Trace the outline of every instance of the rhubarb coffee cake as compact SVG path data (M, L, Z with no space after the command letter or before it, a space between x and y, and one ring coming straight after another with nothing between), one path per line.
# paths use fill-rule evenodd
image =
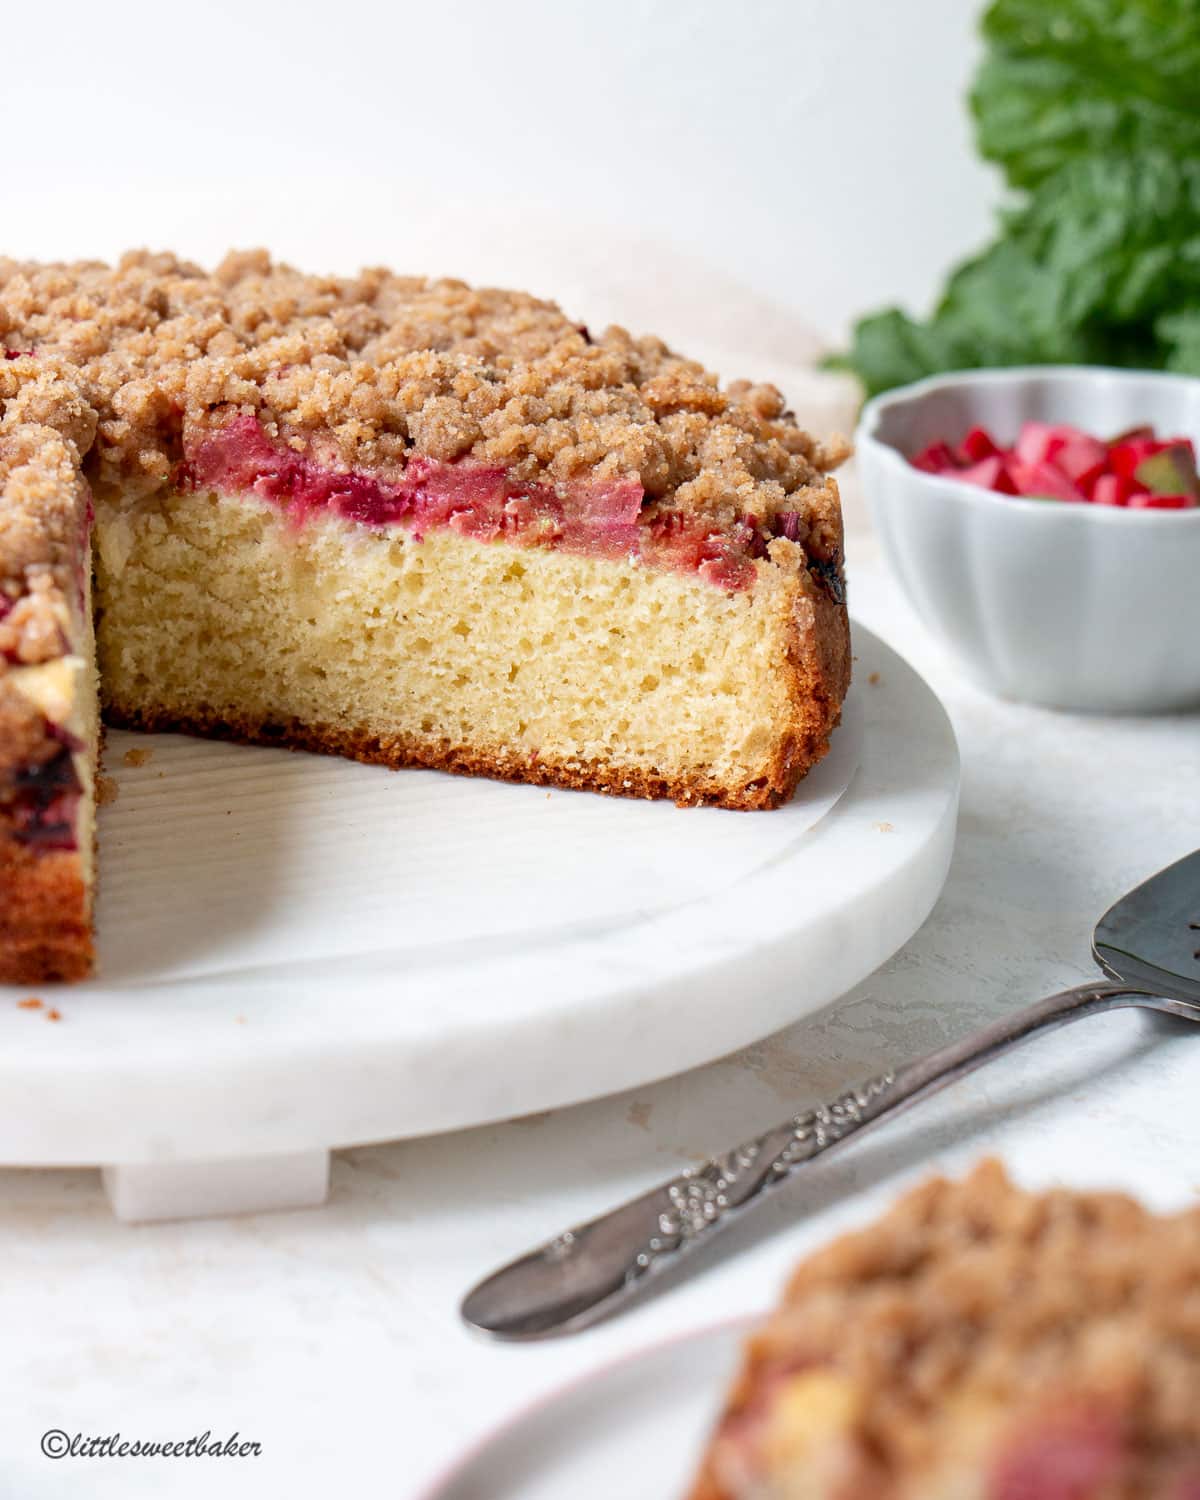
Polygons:
M1157 1218L1123 1195L1057 1191L1032 1196L1012 1186L996 1163L985 1163L963 1182L931 1181L908 1196L874 1227L842 1239L799 1266L777 1312L752 1339L689 1500L1200 1500L1200 1209Z
M826 749L850 674L838 494L829 473L845 450L806 435L773 387L719 381L655 340L612 329L596 339L547 301L370 270L355 278L307 277L256 253L232 256L212 275L166 256L130 255L118 266L0 264L0 340L20 366L59 371L70 422L45 421L43 469L59 474L53 514L92 490L96 651L107 721L330 751L362 759L744 809L777 807ZM26 587L0 557L14 609ZM72 622L63 639L83 651L84 622ZM0 978L19 972L8 949L0 952Z

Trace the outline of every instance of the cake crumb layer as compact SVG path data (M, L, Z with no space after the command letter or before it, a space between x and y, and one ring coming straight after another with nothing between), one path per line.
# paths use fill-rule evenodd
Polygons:
M718 590L694 575L649 570L629 561L475 539L452 531L371 533L326 512L297 531L273 501L189 490L144 513L97 501L97 592L102 690L107 720L127 727L189 730L227 738L329 751L393 766L416 765L508 779L749 809L777 806L824 751L839 713L849 667L834 606L820 590L780 571L751 592Z

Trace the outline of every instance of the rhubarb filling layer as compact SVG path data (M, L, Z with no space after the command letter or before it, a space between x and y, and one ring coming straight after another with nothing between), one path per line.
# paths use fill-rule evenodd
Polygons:
M71 750L64 746L46 762L20 768L12 778L13 791L8 808L12 824L12 834L17 842L35 851L73 850L78 847L77 817L82 787Z
M189 442L179 477L181 488L254 495L284 509L293 522L301 525L320 513L376 529L401 526L418 540L431 531L448 529L475 540L563 551L600 558L634 560L664 571L691 573L724 590L749 589L772 534L798 540L801 518L797 512L779 513L769 534L757 517L746 514L728 531L715 530L705 517L662 509L643 515L644 490L637 477L543 483L520 481L503 468L470 461L443 462L421 455L411 456L400 472L388 475L357 470L337 471L273 441L253 416L241 416Z

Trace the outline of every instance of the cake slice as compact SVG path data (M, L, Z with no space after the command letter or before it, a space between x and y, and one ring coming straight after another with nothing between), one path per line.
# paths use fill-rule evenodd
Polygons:
M1156 1218L1125 1196L1057 1191L1035 1196L1014 1188L996 1163L985 1163L962 1183L933 1180L906 1197L874 1227L843 1238L798 1267L779 1309L752 1339L689 1500L1200 1500L1200 1210Z
M95 776L98 723L90 602L90 500L79 469L80 451L92 442L96 415L61 372L21 356L0 361L0 982L27 983L80 977L91 967Z

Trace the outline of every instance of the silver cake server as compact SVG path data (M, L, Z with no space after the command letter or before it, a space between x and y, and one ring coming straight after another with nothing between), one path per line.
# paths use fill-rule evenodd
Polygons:
M467 1325L500 1339L519 1340L577 1331L620 1308L654 1276L702 1248L725 1226L749 1212L761 1198L816 1159L881 1120L930 1095L1032 1037L1087 1017L1124 1007L1142 1007L1200 1023L1200 849L1144 882L1117 902L1098 923L1093 936L1093 956L1109 979L1064 990L914 1062L878 1076L827 1104L802 1113L605 1214L570 1229L487 1277L467 1295L460 1310Z

